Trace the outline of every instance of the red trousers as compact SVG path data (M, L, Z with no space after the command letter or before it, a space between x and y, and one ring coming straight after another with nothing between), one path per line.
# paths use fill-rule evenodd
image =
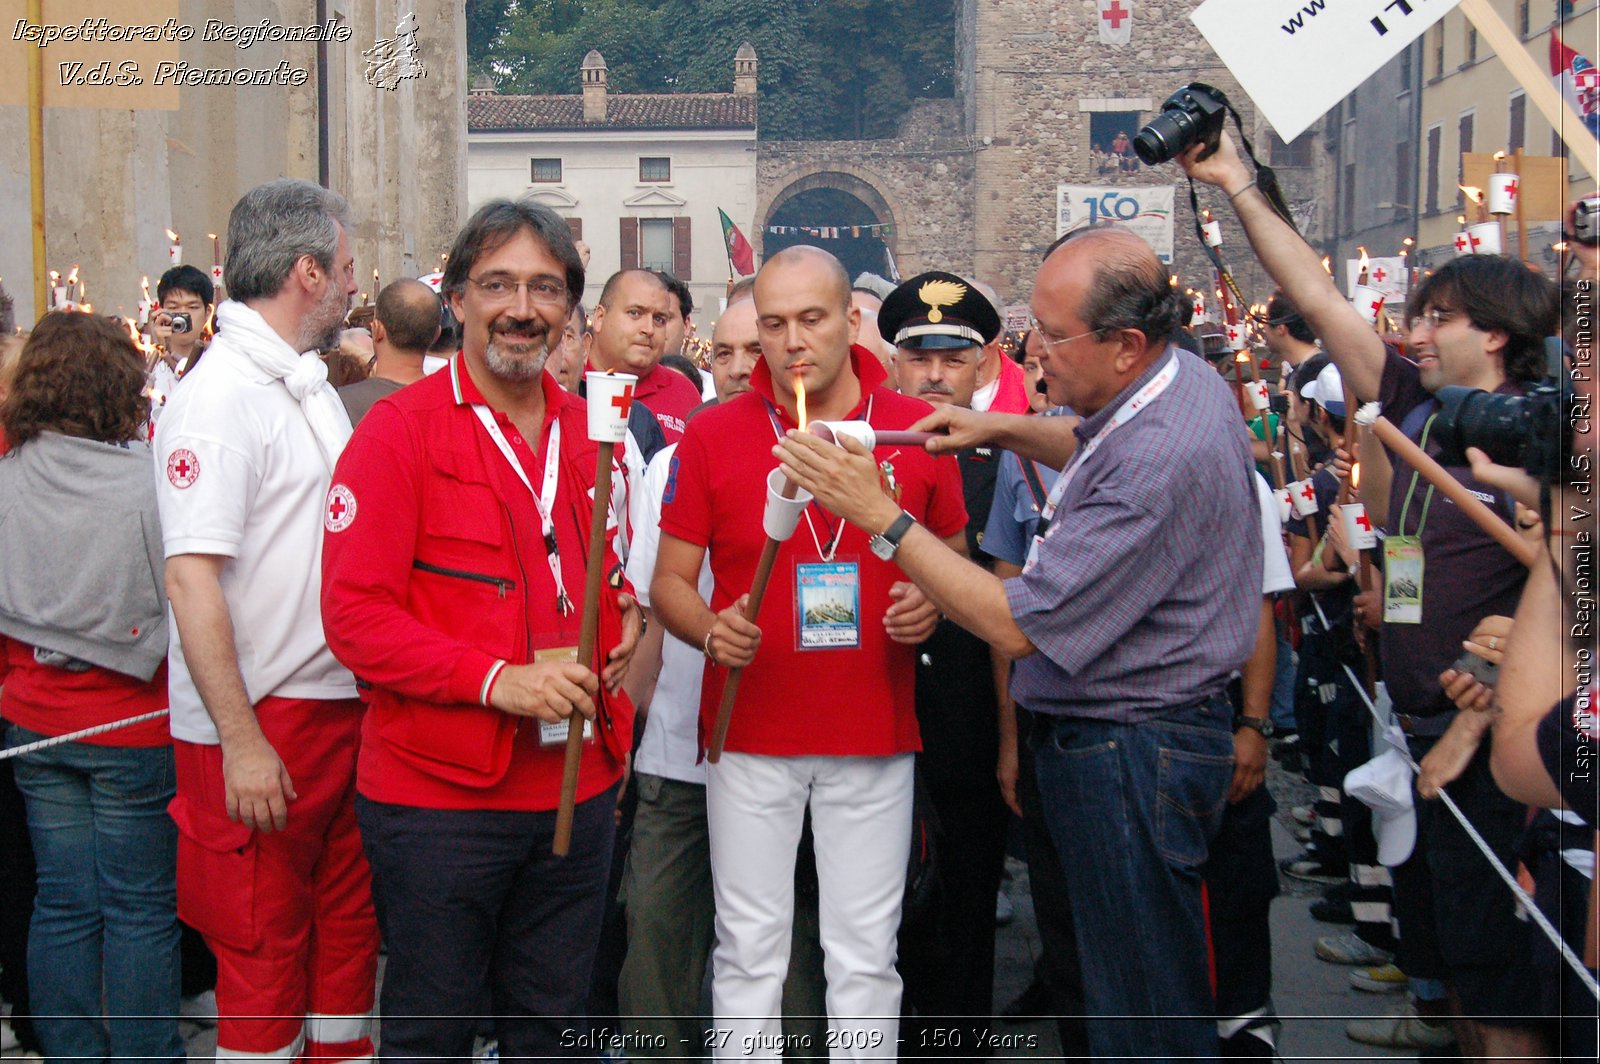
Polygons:
M218 1058L277 1060L362 1058L372 1056L371 1023L379 936L372 907L369 874L354 814L355 774L363 706L359 701L264 698L255 708L261 729L285 765L297 796L288 805L287 830L261 833L227 818L220 746L176 742L177 794L170 809L180 831L178 858L179 917L200 931L217 958Z

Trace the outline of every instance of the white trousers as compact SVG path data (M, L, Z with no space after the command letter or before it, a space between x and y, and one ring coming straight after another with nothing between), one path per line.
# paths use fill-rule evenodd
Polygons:
M896 941L909 857L913 795L913 754L884 757L781 757L728 753L708 769L707 806L718 940L713 957L714 1057L719 1060L774 1060L780 1056L782 987L788 968L794 901L794 868L805 808L810 805L820 890L820 936L825 955L830 1058L837 1060L896 1058L902 984L895 968Z

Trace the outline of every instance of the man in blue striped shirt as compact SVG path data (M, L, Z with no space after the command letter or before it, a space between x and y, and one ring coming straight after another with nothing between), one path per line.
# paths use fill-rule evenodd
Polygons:
M1004 581L948 552L928 531L904 522L897 506L879 490L875 465L860 447L839 448L794 433L777 449L785 470L831 511L866 529L945 613L1013 658L1012 692L1021 712L1032 713L1036 764L1049 827L1063 862L1082 959L1091 1048L1096 1056L1213 1057L1217 1051L1198 875L1222 816L1232 772L1232 726L1223 686L1252 650L1259 618L1262 536L1244 426L1225 384L1204 362L1168 343L1182 299L1148 244L1124 230L1098 228L1075 235L1048 256L1036 280L1030 310L1044 351L1043 374L1052 404L1069 404L1083 419L982 414L947 407L917 426L948 432L928 446L943 453L985 443L1062 467L1022 576Z

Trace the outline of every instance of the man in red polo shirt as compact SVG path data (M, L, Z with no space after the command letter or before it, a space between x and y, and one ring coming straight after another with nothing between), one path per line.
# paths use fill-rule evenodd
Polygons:
M442 287L463 329L463 349L446 369L375 403L335 470L324 513L322 613L331 649L370 688L357 776L357 816L372 872L374 902L389 954L381 998L384 1056L409 1059L469 1057L479 1014L490 1008L504 1057L559 1057L578 1052L567 1033L584 1011L610 860L616 790L632 734L632 708L618 688L641 627L637 606L622 588L619 562L606 550L597 660L577 662L597 445L588 438L585 404L562 389L544 365L583 286L583 268L563 220L532 203L497 200L470 218L451 251ZM577 711L596 737L584 743L570 853L558 859L551 852L568 719Z
M667 340L667 325L674 312L671 293L659 275L646 269L627 269L614 274L605 284L592 318L594 339L590 358L596 370L631 373L639 377L634 397L655 415L669 444L680 441L689 412L699 405L703 397L680 373L657 371Z
M895 1057L901 987L893 963L911 829L913 754L920 746L914 708L914 650L937 621L920 594L886 558L894 552L884 537L869 538L815 505L806 510L794 535L780 546L761 616L746 620L747 592L766 538L761 525L774 444L797 423L796 378L803 382L810 418L866 421L879 430L907 428L930 408L881 386L885 372L872 353L853 344L860 316L850 305L848 277L835 257L802 245L769 258L756 278L755 298L763 357L751 378L752 390L697 415L678 449L666 487L652 602L669 630L709 658L701 700L702 734L708 734L730 666L745 670L722 759L708 771L707 801L717 913L713 992L717 1057L777 1057L782 986L788 959L796 846L808 805L814 828L830 1024L843 1056ZM960 551L966 510L956 464L916 447L876 450L884 492ZM699 566L708 553L715 587L709 607L695 589Z

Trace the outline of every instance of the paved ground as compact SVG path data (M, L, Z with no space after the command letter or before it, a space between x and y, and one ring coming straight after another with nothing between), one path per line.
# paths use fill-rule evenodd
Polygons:
M1284 1023L1279 1048L1284 1060L1345 1060L1376 1057L1418 1059L1414 1053L1373 1049L1350 1041L1344 1035L1344 1023L1351 1017L1382 1015L1401 1004L1401 995L1370 995L1350 989L1347 969L1317 961L1312 951L1316 937L1341 929L1313 921L1308 912L1308 903L1320 894L1320 888L1285 878L1282 895L1273 903L1274 999ZM1011 877L1006 889L1015 906L1016 918L998 932L995 1007L1003 1006L1027 987L1040 947L1028 891L1027 870L1021 862L1010 861ZM1046 1020L1008 1026L997 1021L992 1030L1011 1046L995 1058L1061 1058L1054 1025ZM1281 808L1274 826L1274 844L1280 856L1290 856L1300 849L1286 825L1288 808L1310 801L1311 789L1297 777L1290 777L1273 765L1267 781ZM211 1057L215 1047L213 1031L185 1025L189 1052L192 1058Z

